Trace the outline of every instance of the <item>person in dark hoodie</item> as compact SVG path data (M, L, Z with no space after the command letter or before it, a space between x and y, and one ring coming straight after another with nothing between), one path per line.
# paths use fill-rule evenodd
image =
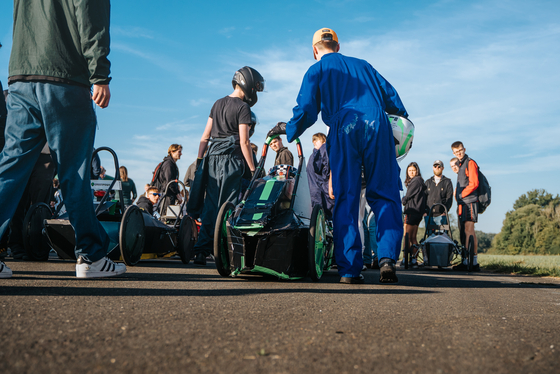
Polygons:
M307 165L307 174L310 191L312 206L321 205L325 213L326 219L332 219L332 210L334 206L334 200L330 198L329 193L330 166L326 146L326 135L322 133L315 133L312 137L314 148L312 155L309 157L309 161Z
M453 187L452 182L450 179L443 175L444 165L441 160L436 160L433 164L433 176L425 181L427 198L426 211L424 214L424 218L426 227L430 224L443 225L448 223L448 220L444 210L441 206L435 208L434 212L432 212L432 221L428 222L429 211L434 204L443 204L449 213L453 203Z
M148 214L152 216L154 212L153 208L159 200L161 196L157 187L149 187L146 192L146 196L142 196L138 198L136 205L140 208L147 212Z
M404 229L405 235L408 234L410 247L413 248L412 268L418 268L417 257L418 248L417 247L417 236L418 226L421 221L426 208L426 196L425 192L426 188L424 181L421 175L420 168L416 162L411 162L407 168L405 183L407 190L406 195L402 198L402 203L404 206L404 212L405 216L404 223Z
M182 197L180 193L178 183L172 183L167 187L168 183L179 179L179 170L176 163L180 158L182 154L182 146L178 144L172 144L168 149L168 155L163 160L160 166L156 172L157 174L155 178L155 185L164 195L159 205L158 211L162 217L166 215L168 205L174 205L176 202L180 204L182 201Z

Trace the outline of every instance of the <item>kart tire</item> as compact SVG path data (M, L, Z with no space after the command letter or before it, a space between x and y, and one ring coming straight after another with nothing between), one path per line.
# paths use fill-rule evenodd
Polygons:
M474 238L471 234L471 236L469 236L468 253L468 263L467 268L468 272L472 272L473 268L474 256Z
M131 205L126 210L122 218L119 233L119 245L123 262L128 266L133 266L137 264L141 258L145 245L145 229L143 213L141 209L135 205Z
M215 227L214 238L214 257L216 268L221 276L227 277L231 274L228 245L227 242L227 234L226 221L232 214L235 208L234 204L230 202L225 202L221 207L218 213Z
M197 228L193 218L189 216L184 216L181 221L178 233L177 251L184 265L190 262L192 250L197 240L198 234Z
M409 265L409 256L410 252L409 243L409 239L408 232L405 236L404 242L403 255L404 268L407 269L408 269Z
M312 281L317 282L322 277L325 266L325 251L327 243L326 232L326 225L324 212L321 205L314 205L311 217L308 238L308 270Z
M45 219L51 219L53 215L51 208L46 203L40 202L30 207L24 219L23 226L23 245L31 261L47 261L48 259L51 248L46 237L43 233Z

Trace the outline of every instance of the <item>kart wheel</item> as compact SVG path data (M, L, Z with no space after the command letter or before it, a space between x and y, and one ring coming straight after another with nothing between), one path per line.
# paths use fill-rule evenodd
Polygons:
M229 257L229 253L227 239L227 229L226 224L227 220L233 213L235 206L230 202L225 202L221 207L217 216L214 235L214 256L216 267L220 275L227 278L231 273Z
M181 259L184 264L188 264L190 261L192 250L197 240L198 234L195 223L193 218L189 216L186 216L181 219L178 235L177 251Z
M403 260L405 269L408 269L409 263L409 254L410 250L409 245L409 237L407 233L405 236L403 252Z
M48 261L50 249L47 238L43 235L44 223L43 225L45 219L51 219L53 214L51 208L45 203L37 203L30 207L24 219L23 226L24 233L23 238L23 245L29 257L32 261Z
M467 268L468 272L472 272L473 268L474 256L474 238L472 235L469 237L468 252L468 266Z
M327 241L326 234L326 227L324 211L320 205L315 205L312 212L309 230L308 241L308 268L311 279L315 282L321 279L325 266L325 253Z
M134 205L130 205L126 210L122 218L119 233L119 246L124 263L128 266L133 266L137 264L141 257L145 244L145 228L143 214L141 209Z

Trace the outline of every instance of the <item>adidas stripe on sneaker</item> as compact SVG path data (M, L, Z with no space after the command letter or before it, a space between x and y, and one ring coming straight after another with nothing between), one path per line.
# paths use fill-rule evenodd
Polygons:
M0 261L0 278L4 279L13 277L12 276L12 271L4 262Z
M96 278L109 277L118 275L122 274L126 272L126 265L124 264L116 263L106 257L94 262L90 260L85 256L79 256L76 266L76 277L81 278Z

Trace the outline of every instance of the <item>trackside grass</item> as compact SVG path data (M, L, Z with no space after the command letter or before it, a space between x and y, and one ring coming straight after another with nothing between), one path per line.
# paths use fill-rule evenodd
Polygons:
M489 270L501 273L520 274L539 276L545 276L560 277L560 256L546 255L496 255L478 254L478 261L483 268Z

